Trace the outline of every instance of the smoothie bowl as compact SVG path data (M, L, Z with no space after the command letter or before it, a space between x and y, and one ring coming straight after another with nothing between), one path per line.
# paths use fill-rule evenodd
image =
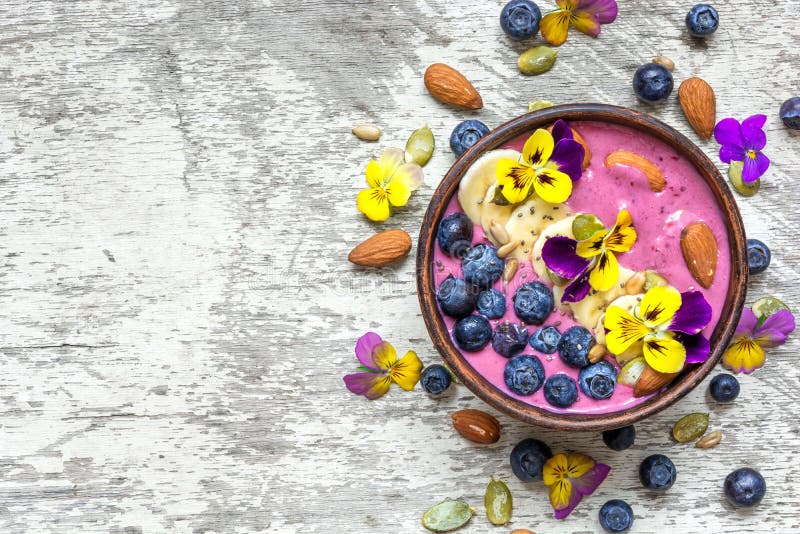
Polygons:
M744 229L736 204L711 161L683 135L646 114L607 105L578 104L552 107L515 118L484 137L452 166L433 196L423 222L417 255L418 291L425 320L434 344L457 377L485 402L518 419L541 426L567 430L598 430L622 427L665 408L693 389L716 364L736 327L745 296L747 269Z

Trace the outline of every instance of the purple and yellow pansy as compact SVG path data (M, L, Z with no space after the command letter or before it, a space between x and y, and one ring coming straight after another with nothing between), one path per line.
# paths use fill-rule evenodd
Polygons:
M395 348L376 333L367 331L357 342L355 349L355 354L361 365L362 372L345 375L343 379L347 389L356 394L365 396L368 400L374 400L384 395L389 389L392 381L406 391L411 391L419 380L423 365L415 352L409 351L398 360Z
M742 181L746 184L751 184L760 178L768 170L770 163L769 158L761 152L765 148L767 139L763 127L767 119L766 115L758 114L749 117L740 122L734 118L726 118L717 123L714 130L715 138L720 145L719 157L725 163L730 163L734 161L743 161L742 174Z
M579 453L562 454L551 457L545 464L543 468L543 481L549 488L549 497L556 519L565 519L585 496L591 495L610 473L610 466L596 462L589 456Z
M547 14L541 20L540 26L543 37L553 46L559 46L566 41L570 25L586 35L597 37L601 32L601 25L612 23L617 18L618 7L615 0L555 0L559 8Z
M579 179L583 171L582 164L584 153L583 145L574 140L571 128L563 120L557 120L551 132L544 129L537 129L526 141L519 161L505 158L500 160L496 168L497 183L501 190L503 197L510 203L522 202L535 193L546 202L555 204L565 202L571 194L573 182Z
M737 373L742 372L748 374L763 366L765 359L764 349L776 347L785 343L787 335L795 330L795 318L789 310L779 310L760 322L751 309L744 308L734 337L723 356L722 362L724 366Z
M385 221L391 214L391 208L405 206L410 198L411 193L421 185L423 178L423 173L421 167L415 163L406 163L404 150L396 148L386 148L377 161L371 160L368 164L366 170L366 181L369 187L361 191L357 197L357 208L369 219L375 221Z

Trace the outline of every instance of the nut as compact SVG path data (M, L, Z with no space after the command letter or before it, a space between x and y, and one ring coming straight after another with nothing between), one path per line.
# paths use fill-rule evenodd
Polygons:
M640 293L643 291L646 281L646 273L642 271L643 272L636 272L625 282L624 287L625 290L628 295L635 295Z
M634 397L641 397L655 392L668 384L674 380L678 373L661 373L654 370L646 365L634 387Z
M705 449L712 448L719 444L723 440L723 435L721 431L717 430L709 433L704 436L696 442L695 446L698 448Z
M696 221L685 227L681 234L680 244L684 260L689 271L697 282L704 288L708 289L713 284L718 255L718 247L716 239L708 225L701 221Z
M675 66L673 61L669 58L664 56L657 56L652 59L652 62L661 65L671 72L674 71Z
M366 124L361 124L353 127L351 131L357 137L362 140L369 141L376 141L380 138L381 134L381 130L378 126Z
M390 229L372 236L354 248L348 256L348 260L357 265L368 267L378 267L387 265L407 255L411 249L412 243L409 234L400 229Z
M510 242L510 237L505 227L494 220L492 220L490 225L489 232L494 242L500 245L504 245Z
M459 72L446 64L436 63L429 66L426 71L424 77L425 86L433 97L443 103L466 109L479 109L483 107L483 103L479 94L472 84Z
M638 154L624 150L619 150L609 154L606 158L605 163L606 167L617 165L629 166L638 169L645 175L648 180L651 190L655 192L662 192L666 185L666 181L660 169L648 159Z
M500 437L500 425L496 418L485 412L473 409L466 409L455 412L451 417L454 427L460 435L469 440L477 443L486 444L496 443Z
M716 122L716 104L715 93L709 84L700 78L694 77L683 81L678 90L678 98L682 109L689 123L695 132L703 139L711 139Z
M503 276L503 282L507 284L512 280L516 273L518 269L519 261L515 258L511 258L506 261Z
M499 258L505 258L515 250L520 244L518 241L511 241L502 246L498 248L496 253Z
M601 344L594 344L590 350L588 355L588 359L590 363L596 363L603 359L607 353L607 349L605 345Z
M536 533L532 531L527 529L513 529L510 534L534 534Z

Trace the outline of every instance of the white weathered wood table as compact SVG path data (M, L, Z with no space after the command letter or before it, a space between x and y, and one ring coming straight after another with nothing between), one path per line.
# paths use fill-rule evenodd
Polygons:
M609 498L626 498L636 511L635 532L795 532L800 530L797 339L769 354L766 368L742 379L742 396L724 409L707 401L705 385L661 415L639 424L636 447L618 454L603 447L598 435L542 431L500 416L505 434L496 446L475 447L453 433L448 414L459 408L484 406L462 386L440 401L395 389L373 403L347 393L340 377L354 369L353 343L365 330L376 330L402 350L415 349L426 364L438 361L419 313L412 257L391 269L368 271L352 267L345 258L351 247L380 228L400 226L416 237L428 197L454 159L447 146L448 134L458 121L475 116L493 127L525 111L529 100L606 102L641 109L629 87L634 68L658 53L675 59L677 81L698 74L716 87L720 117L766 113L771 168L758 195L739 202L751 237L763 238L775 251L771 269L751 281L749 302L768 293L797 304L800 136L783 128L776 115L781 101L799 92L800 47L795 0L733 0L717 3L723 23L714 38L700 43L686 36L682 20L693 1L621 0L619 19L595 41L573 31L551 73L524 79L514 65L523 45L506 40L498 25L499 1L404 0L382 1L193 0L89 1L6 0L0 4L0 180L2 247L0 334L0 532L419 532L422 511L445 497L463 496L481 510L484 486L492 474L507 480L515 496L514 525L545 533L598 531L597 510ZM510 474L507 454L519 438L537 435L557 449L583 450L614 467L608 481L564 522L553 521L543 485L523 485ZM425 170L426 184L388 224L371 225L357 213L354 202L367 160L386 146L402 146L410 132L424 123L431 125L440 148ZM420 79L428 63L447 62L471 77L486 102L480 113L457 112L430 99ZM723 501L721 483L728 472L745 464L760 469L768 483L767 498L755 511L735 512ZM671 443L668 431L675 419L692 411L707 411L727 438L711 452ZM674 489L658 497L641 490L635 472L641 458L656 451L672 456L680 472ZM673 98L650 111L695 139ZM377 122L386 132L378 144L359 142L348 131L357 122ZM491 531L481 512L464 532ZM716 161L714 141L699 143Z

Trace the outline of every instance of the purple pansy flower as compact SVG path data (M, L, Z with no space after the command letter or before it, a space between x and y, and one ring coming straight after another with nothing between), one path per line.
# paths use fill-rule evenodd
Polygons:
M725 118L718 123L713 131L717 142L721 145L719 156L724 163L731 163L731 161L743 161L742 181L747 184L755 181L766 172L770 164L769 158L760 151L766 146L766 135L763 129L767 116L762 114L750 116L741 123L733 118Z
M764 365L765 353L763 349L775 347L785 343L786 338L795 328L795 318L789 310L780 310L766 318L761 325L755 314L748 308L744 308L733 340L723 356L723 365L735 372L743 372L748 374Z

